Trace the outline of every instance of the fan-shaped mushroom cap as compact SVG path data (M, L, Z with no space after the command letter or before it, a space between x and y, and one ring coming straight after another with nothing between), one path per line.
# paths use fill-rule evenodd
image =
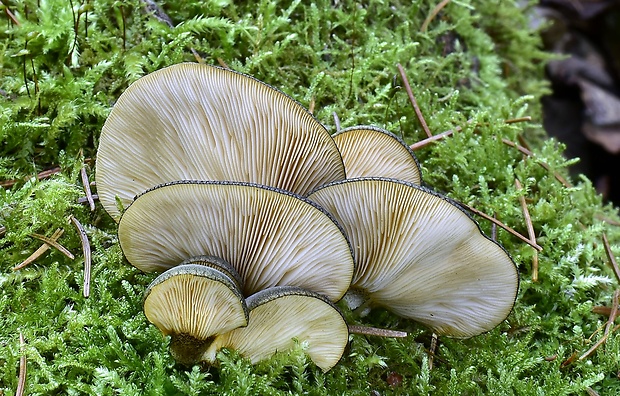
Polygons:
M194 264L188 264L175 267L158 276L146 289L144 301L144 311L148 320L157 326L164 335L171 335L170 349L173 357L181 363L188 364L196 362L217 334L225 333L242 326L246 326L248 321L248 310L243 296L235 283L222 272L210 267Z
M330 215L309 200L275 188L240 182L206 182L177 182L156 187L139 196L126 210L119 223L118 234L121 247L128 261L143 271L163 270L177 265L187 258L204 255L221 257L233 266L243 278L245 296L266 288L279 285L297 286L324 294L334 301L342 298L350 283L355 268L350 246L343 232Z
M263 290L249 297L246 302L250 311L248 327L236 329L216 337L205 355L206 360L214 362L217 350L227 347L236 350L254 363L267 358L278 352L290 350L294 347L296 341L308 344L307 354L324 372L332 368L341 358L348 340L348 327L339 310L323 296L302 289L291 287L276 287Z
M357 268L351 287L366 292L372 303L383 306L402 316L424 323L440 334L458 337L469 337L490 330L506 318L513 306L518 286L518 274L515 264L503 248L482 234L477 224L465 212L445 198L424 188L403 181L375 178L359 178L328 184L308 196L330 212L344 228L353 247Z
M338 150L327 130L296 101L279 91L249 76L216 67L198 64L184 63L161 69L137 80L121 95L103 126L97 155L96 178L99 198L107 212L117 221L120 216L115 199L116 195L124 207L128 206L136 195L156 185L177 180L229 180L251 182L277 187L303 195L320 185L330 181L345 179L344 167Z
M347 178L368 177L380 177L393 178L407 181L417 184L421 184L422 179L419 165L414 153L404 141L388 131L372 126L354 126L340 131L333 136L344 161Z

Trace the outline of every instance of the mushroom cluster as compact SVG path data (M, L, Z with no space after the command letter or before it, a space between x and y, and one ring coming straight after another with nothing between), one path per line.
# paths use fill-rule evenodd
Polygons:
M219 67L186 63L159 70L136 81L120 96L102 129L96 165L96 182L101 203L118 225L119 243L127 260L143 272L162 272L145 290L144 315L170 339L170 352L179 363L215 362L218 349L231 347L254 362L294 347L296 341L306 344L308 356L325 372L339 362L348 339L348 326L335 303L347 295L347 301L360 300L368 306L382 306L403 317L421 322L440 334L456 337L469 337L492 329L510 314L519 284L515 263L500 245L484 236L474 220L454 202L422 186L419 164L407 145L391 133L375 127L361 126L345 129L333 135L293 98L249 76Z

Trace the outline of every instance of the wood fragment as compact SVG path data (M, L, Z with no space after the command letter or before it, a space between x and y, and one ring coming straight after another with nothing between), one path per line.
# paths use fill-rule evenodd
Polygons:
M355 334L368 335L383 337L400 338L404 338L408 336L407 332L385 329L383 329L372 327L356 325L348 325L349 333Z
M611 333L614 332L620 328L620 325L616 325L609 333L604 335L587 351L579 357L579 361L585 359L598 349L598 347L599 347L604 344Z
M441 133L422 140L410 145L410 148L414 151L426 146L431 143L442 139L451 135L455 132L459 132L463 129L459 126L458 126L453 130L449 130Z
M339 118L336 112L333 112L332 114L333 116L336 128L336 132L339 132L341 128L341 126Z
M539 258L538 251L534 251L534 254L532 258L532 282L538 282L539 278L538 276L539 272Z
M197 62L200 64L205 64L205 62L204 60L194 48L190 48L190 52L192 52L192 54Z
M19 337L20 343L20 352L21 356L20 357L19 370L18 385L15 394L17 396L23 396L25 390L27 370L27 359L25 349L25 340L23 335L20 331Z
M87 201L90 207L90 210L93 211L95 210L95 204L90 187L90 185L87 173L86 174L85 163L80 170L81 179L86 196Z
M491 226L491 238L493 241L497 241L497 225L494 221ZM493 218L497 220L497 213L495 212L494 211Z
M595 313L607 316L609 317L611 314L612 309L611 307L603 306L595 306L592 308L592 312ZM620 311L618 311L617 313L616 311L616 316L614 319L614 320L620 315Z
M573 186L569 182L556 171L552 171L549 165L544 162L536 160L536 162L541 166L548 171L553 173L554 177L563 184L566 188L570 188ZM507 139L502 138L502 142L507 145L515 148L527 156L533 158L535 158L534 154L530 150Z
M314 114L315 106L315 98L316 97L312 96L309 105L308 110L310 114Z
M620 269L614 255L612 251L608 240L605 233L604 235L603 233L603 243L605 248L606 254L610 262L615 275L619 283L620 283Z
M524 195L520 195L519 199L524 217L529 238L532 242L536 243L536 237L533 225L529 211L527 207L526 199ZM537 283L538 279L538 252L535 250L532 262L532 281ZM515 177L515 186L518 191L522 190L522 186L519 180Z
M512 119L506 120L505 119L504 123L508 124L524 122L528 122L532 120L531 116L526 116L522 117Z
M17 26L21 26L20 22L5 3L3 0L2 3L4 5L4 9L5 13L10 20Z
M83 250L84 258L84 274L83 295L85 298L89 298L90 292L91 268L92 264L91 249L87 234L83 226L74 216L70 216L71 221L77 230L81 241Z
M6 232L6 227L4 226L0 226L0 238L4 236Z
M410 148L415 151L416 150L426 146L431 143L452 135L456 132L460 132L463 128L461 126L457 126L452 130L448 130L438 134L434 135L433 136L422 140L411 145L410 144ZM503 121L508 124L513 123L522 122L531 120L531 117L527 116L528 117L524 117ZM471 124L474 120L470 119L465 124Z
M614 293L614 295L612 299L612 304L609 317L606 325L604 335L608 335L611 330L612 327L618 312L618 306L620 294L620 289L616 289Z
M56 167L51 169L40 172L36 175L37 180L40 180L48 178L53 175L61 172L61 168L60 167ZM27 177L22 180L20 179L16 179L1 181L0 183L0 187L11 187L16 184L23 181L26 181L32 177Z
M55 248L69 258L73 260L75 258L74 255L63 246L59 243L58 243L56 239L50 238L44 235L33 233L29 235L34 238L38 239Z
M429 138L433 136L429 129L422 113L413 94L411 87L409 83L404 69L401 64L397 64L397 66L401 75L406 91L411 102L417 117L422 127L426 134Z
M588 396L600 396L598 392L597 392L593 389L591 387L587 387L586 390Z
M433 369L434 363L434 358L436 353L438 342L438 336L437 334L433 332L431 337L431 341L428 356L429 354L428 359L429 371Z
M560 368L564 368L568 366L574 362L577 358L578 355L577 352L573 352L571 355L571 356L561 363Z
M496 224L513 235L520 239L524 242L531 246L538 251L542 251L542 247L537 244L537 243L532 241L519 233L510 227L504 224L500 221L476 209L461 202L459 202L459 206L460 205L474 213Z
M25 267L33 262L50 248L49 244L45 243L40 247L26 259L21 263L13 267L12 270L15 271ZM63 229L57 229L50 238L52 240L56 240L61 237L64 231Z
M429 25L434 19L437 15L451 0L443 0L435 6L424 21L420 29L422 33L426 32Z
M620 226L620 222L602 215L600 214L595 214L595 218L596 218L601 221L614 226Z
M230 68L222 58L218 57L217 60L220 66L226 69L230 69Z
M89 204L88 199L85 195L84 197L79 197L77 200L78 203L83 204ZM93 200L93 201L97 201L99 198L97 194L92 194L91 196Z

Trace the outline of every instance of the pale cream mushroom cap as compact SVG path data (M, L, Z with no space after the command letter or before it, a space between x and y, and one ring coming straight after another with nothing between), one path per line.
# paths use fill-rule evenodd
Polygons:
M178 182L156 187L139 196L126 210L119 223L118 234L121 247L128 261L143 271L162 271L177 265L188 258L204 255L220 257L232 265L242 278L244 295L248 296L265 288L281 285L298 286L327 296L334 301L339 300L349 287L354 269L354 262L350 246L342 230L330 215L309 200L275 188L240 182L205 182Z
M248 322L248 310L243 295L235 283L224 273L214 268L196 264L187 264L175 267L158 276L147 288L143 303L145 316L165 335L171 335L171 354L180 362L186 364L196 363L216 335L228 332L239 327L246 326Z
M417 184L421 184L422 180L420 167L414 153L404 141L388 131L374 126L356 126L343 129L332 136L341 153L345 167L347 178L368 177L380 177L393 178L407 181Z
M250 311L248 325L217 336L204 356L207 361L214 362L218 349L227 348L235 350L255 363L268 358L278 352L284 352L294 348L296 342L307 344L307 353L314 363L324 371L327 371L337 364L344 352L348 339L348 326L338 309L323 296L302 289L291 287L277 287L263 290L249 297L246 302Z
M326 129L296 101L283 93L249 76L229 70L201 64L183 63L159 70L137 80L119 97L103 127L99 143L96 166L96 180L99 199L106 210L117 222L120 216L116 200L117 196L122 207L128 207L136 195L156 185L177 180L227 180L253 182L276 187L304 195L319 185L345 177L344 168L338 149Z
M403 181L375 178L359 178L328 184L308 196L330 212L342 226L350 240L358 266L351 287L367 294L373 304L385 307L399 315L426 324L439 334L457 337L470 337L492 329L504 320L511 311L515 300L519 281L515 264L502 247L482 234L476 222L452 202L427 189Z

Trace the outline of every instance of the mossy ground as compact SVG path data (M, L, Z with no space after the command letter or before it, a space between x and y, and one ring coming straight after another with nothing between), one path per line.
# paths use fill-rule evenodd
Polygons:
M20 355L27 356L26 394L216 394L227 395L310 394L314 395L497 394L586 394L587 389L611 395L620 392L620 338L614 333L591 357L573 361L599 339L607 317L591 312L595 305L610 305L618 283L609 267L601 237L606 233L616 254L620 254L620 229L616 209L603 205L588 179L577 179L567 188L553 174L569 175L560 143L544 140L539 99L547 91L542 72L547 55L540 51L538 35L528 29L527 10L510 1L452 1L422 29L438 1L339 0L314 2L262 0L235 4L229 0L159 3L177 27L171 28L147 11L142 0L3 1L2 24L0 62L0 180L16 180L0 192L0 225L6 229L0 240L0 394L13 396L17 387ZM142 291L154 275L142 274L124 261L117 242L115 225L99 206L93 213L76 201L83 193L79 173L85 159L91 180L99 131L112 105L127 85L148 72L183 61L196 61L191 48L207 63L223 62L282 90L312 109L318 119L335 132L334 112L343 126L373 124L393 131L412 143L424 138L398 74L397 63L403 66L431 130L437 133L463 125L463 132L417 151L427 185L492 215L525 235L526 228L518 197L525 196L540 246L538 282L531 282L534 249L500 229L496 235L520 267L521 287L513 313L496 330L468 340L441 339L431 370L428 353L431 332L380 310L359 322L412 332L407 339L380 339L354 335L340 364L325 375L310 363L300 350L254 366L233 353L223 351L219 368L177 366L168 354L167 341L145 320L141 308ZM72 214L85 226L93 248L92 290L89 299L82 296L83 258L78 234L66 220ZM59 241L78 257L72 261L53 248L25 269L11 270L41 245L31 234L51 235L58 227L65 231ZM529 141L535 156L527 158L501 140L517 141L519 135ZM61 171L42 181L32 177L40 171L60 166ZM504 120L528 115L532 123L506 124ZM491 224L479 218L484 232L491 234ZM21 353L19 332L27 341ZM515 177L525 189L515 189Z

